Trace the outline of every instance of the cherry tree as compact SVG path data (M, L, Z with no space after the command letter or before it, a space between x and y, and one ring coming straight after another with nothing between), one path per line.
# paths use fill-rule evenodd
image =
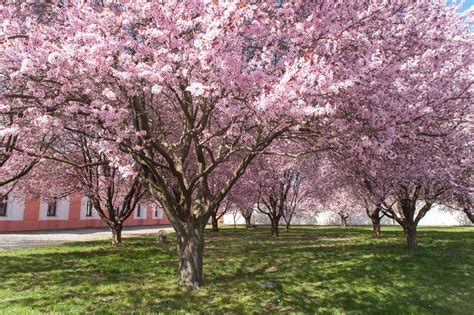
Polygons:
M352 187L348 186L332 186L332 191L330 195L323 204L324 210L329 210L337 214L340 219L340 223L342 227L347 227L347 221L351 215L360 215L361 212L360 201L354 194Z
M461 20L471 14L457 15L454 10L432 7L428 11L428 6L421 11L412 11L409 21L404 19L408 15L394 15L394 19L402 18L410 27L393 30L393 40L374 54L371 62L363 66L371 84L361 84L348 87L339 96L346 97L346 102L341 104L339 120L354 122L337 128L338 141L343 145L333 152L338 164L350 172L354 183L368 192L369 199L375 207L382 205L383 213L397 221L403 228L407 237L407 244L410 249L416 249L416 226L436 202L440 202L457 186L456 191L472 191L472 181L458 179L465 177L459 172L468 164L461 161L472 161L472 150L466 150L472 134L472 77L473 61L471 51L473 47L472 35L467 24ZM374 33L374 40L383 39L388 29L383 27ZM436 17L436 27L427 20L426 16ZM430 36L421 37L422 29L428 30ZM390 81L381 79L390 76ZM375 68L376 63L383 66Z
M297 170L295 170L292 177L290 184L289 199L286 205L283 210L283 217L285 224L286 231L288 231L290 227L293 217L297 213L301 213L305 210L304 206L307 205L306 202L311 192L308 186L307 180L304 175Z
M384 215L381 206L375 205L371 202L367 200L364 200L364 205L367 216L369 217L372 223L372 229L373 227L372 234L373 238L378 238L380 237L381 229L381 221Z
M458 161L465 159L458 155L457 147L462 144L456 131L451 131L450 133L428 141L418 138L393 142L392 147L397 154L381 155L370 160L370 165L360 160L356 161L357 167L365 176L364 185L370 193L372 202L376 209L380 209L386 216L395 220L402 226L407 238L407 244L410 249L417 249L416 228L420 221L432 208L435 203L442 203L445 198L451 195L455 187L449 180L459 167ZM426 152L430 152L429 156Z
M244 218L246 227L249 228L253 226L252 223L252 216L254 212L254 208L252 207L250 208L240 208L239 211L240 215Z
M252 179L246 176L235 184L228 196L232 203L232 208L235 214L237 212L245 219L245 224L247 228L252 226L252 217L255 211L256 204L258 199L258 194L257 185L254 181L248 182ZM245 172L250 173L250 171L248 170Z
M216 232L220 231L219 230L219 226L218 223L221 218L227 213L228 213L231 208L232 204L230 200L227 198L223 200L219 206L215 207L211 215L212 225L212 230Z
M110 229L112 233L112 242L113 246L121 244L121 235L123 224L137 208L148 202L149 196L146 190L140 182L138 174L135 169L134 161L125 155L115 157L121 159L120 166L109 159L100 149L98 144L83 136L70 132L65 132L60 139L50 146L48 155L43 154L40 161L32 171L20 179L17 188L24 193L38 195L51 199L55 199L78 193L86 197L88 210L94 209L99 216ZM129 164L124 167L124 161L129 158Z
M379 239L381 230L381 220L385 215L382 208L383 204L391 194L391 188L390 183L386 183L382 181L375 182L371 181L371 175L358 164L351 164L351 159L344 160L341 176L345 176L347 182L351 183L351 187L355 195L357 195L360 202L364 209L366 214L372 222L372 236Z
M279 156L269 153L258 158L250 167L242 179L237 185L241 187L239 191L240 193L253 190L253 193L245 195L249 204L246 208L251 208L255 204L257 211L267 216L270 219L272 236L279 237L278 227L282 218L285 222L286 229L288 230L295 213L302 210L304 203L308 198L311 193L314 182L310 183L305 174L298 159L290 158L283 156ZM272 151L280 146L273 145ZM295 145L291 145L293 150Z

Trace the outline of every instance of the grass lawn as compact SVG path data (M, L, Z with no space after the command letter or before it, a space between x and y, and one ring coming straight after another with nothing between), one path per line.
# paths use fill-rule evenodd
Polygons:
M474 314L474 228L419 228L419 249L415 254L406 250L402 230L392 227L382 227L382 239L372 240L369 227L295 227L288 233L282 231L280 239L270 239L268 227L261 226L254 230L225 228L219 233L207 232L207 238L204 268L206 285L192 294L175 286L177 259L173 234L168 244L155 244L153 236L124 239L124 246L113 248L105 241L77 243L15 250L0 250L0 314L18 314L43 312L56 313L172 312L178 310L192 312L266 313L271 312L338 313L413 313Z

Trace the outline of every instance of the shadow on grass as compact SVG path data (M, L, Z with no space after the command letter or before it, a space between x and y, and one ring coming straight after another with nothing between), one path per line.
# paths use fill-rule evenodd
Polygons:
M400 230L392 228L383 231L383 237L377 240L370 238L370 227L344 228L295 227L288 232L282 232L280 238L272 240L265 226L254 230L225 228L219 233L206 232L205 275L205 286L192 294L175 286L177 258L174 236L166 244L155 244L153 236L124 239L124 246L112 248L107 241L68 244L0 252L0 308L10 313L39 312L130 312L134 310L145 312L197 311L250 313L296 311L314 313L352 312L365 313L471 313L474 308L473 293L474 229L420 229L420 250L413 254L404 249L404 237Z

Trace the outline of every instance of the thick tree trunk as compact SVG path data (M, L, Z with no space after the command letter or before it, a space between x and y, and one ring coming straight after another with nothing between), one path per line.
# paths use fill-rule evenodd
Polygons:
M122 226L121 224L117 224L117 225L110 227L112 234L112 244L113 246L117 246L121 244L122 238Z
M407 245L408 249L412 250L416 250L417 248L417 242L416 231L416 227L414 223L406 223L404 228L407 240Z
M470 220L472 224L473 222L474 224L474 213L470 211L470 209L466 207L467 208L463 208L463 210Z
M250 227L251 227L251 215L249 216L244 216L245 222L247 228Z
M178 246L179 258L178 284L191 291L199 287L203 282L203 265L204 243L204 229L205 225L194 222L187 222L185 227L181 229L176 229Z
M287 233L289 230L291 222L289 221L287 221L285 226Z
M271 222L271 231L272 237L279 237L279 231L278 226L279 228L278 223L279 223L277 219L272 219Z
M216 216L213 215L212 218L212 231L217 232L219 232L218 220Z

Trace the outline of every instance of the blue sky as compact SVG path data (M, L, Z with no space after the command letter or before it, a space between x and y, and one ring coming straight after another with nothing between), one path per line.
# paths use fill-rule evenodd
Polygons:
M463 7L461 8L461 12L462 12L468 9L469 7L474 6L474 0L466 0L464 3ZM457 3L462 2L459 0L452 0Z

